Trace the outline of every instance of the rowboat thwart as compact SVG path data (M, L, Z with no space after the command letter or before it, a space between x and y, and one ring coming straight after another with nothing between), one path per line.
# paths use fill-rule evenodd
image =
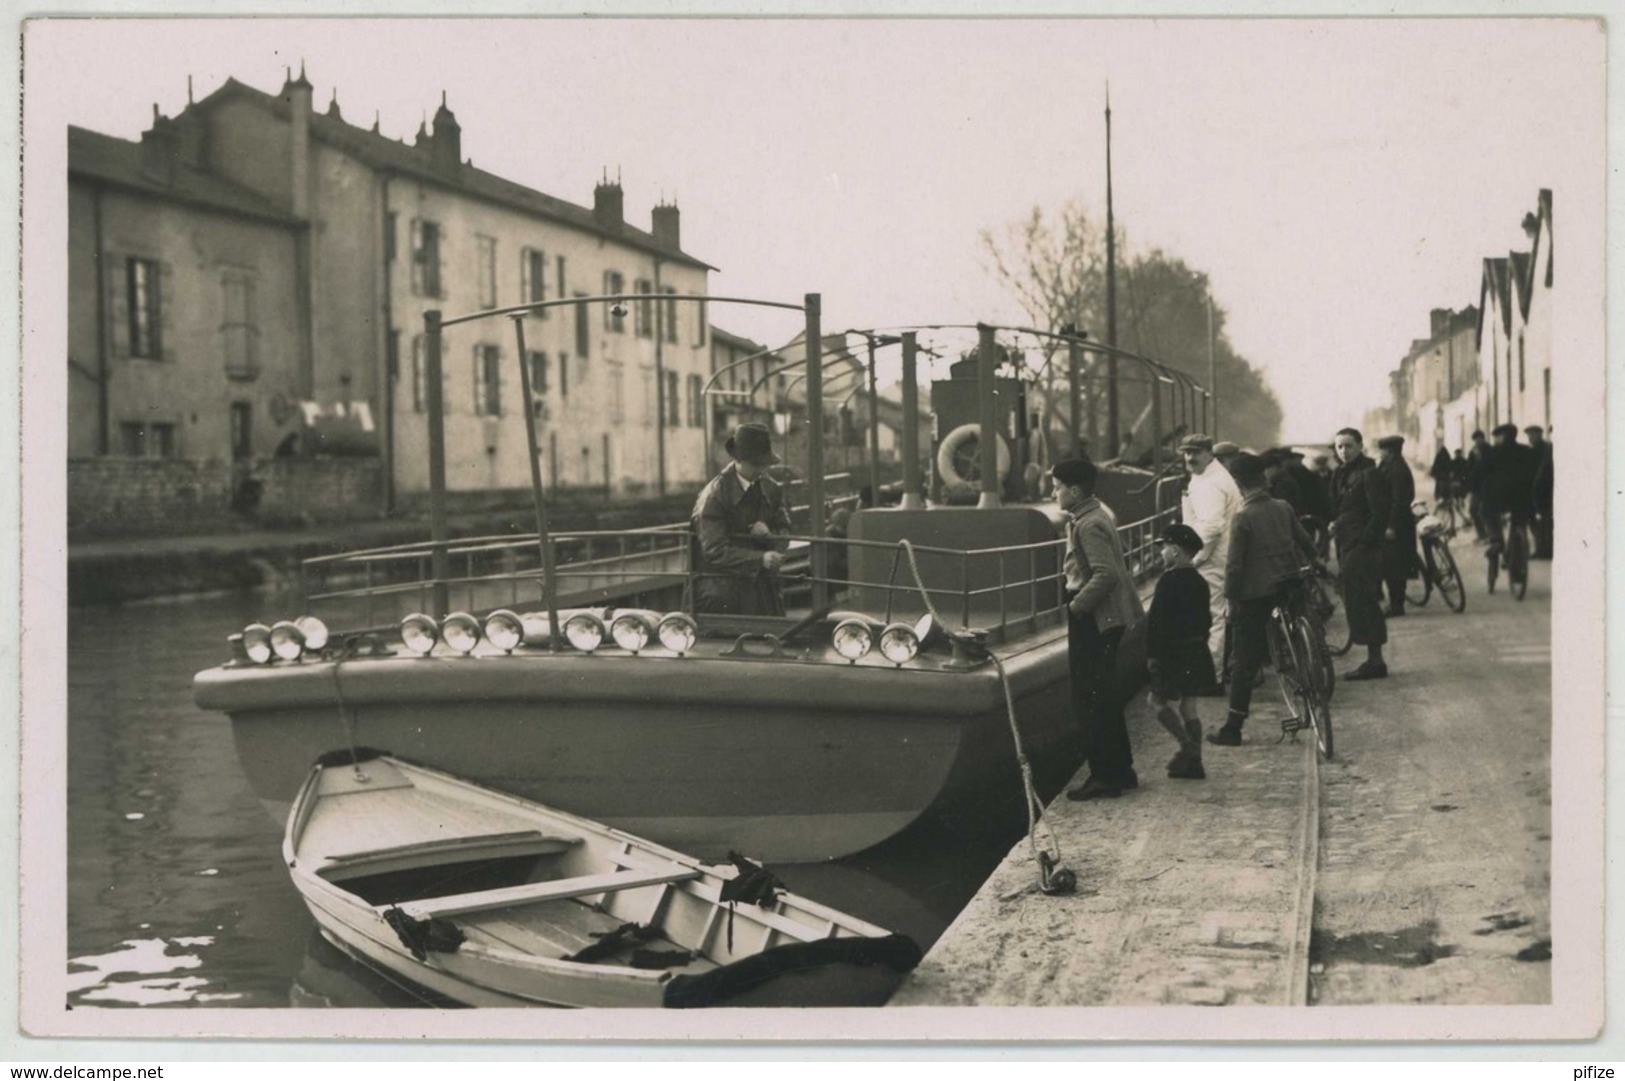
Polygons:
M325 936L360 960L453 1001L473 1006L669 1007L734 1006L852 1006L881 1004L921 956L913 940L775 887L770 875L741 858L731 866L712 865L614 829L389 756L329 755L309 772L288 819L282 851L294 883Z

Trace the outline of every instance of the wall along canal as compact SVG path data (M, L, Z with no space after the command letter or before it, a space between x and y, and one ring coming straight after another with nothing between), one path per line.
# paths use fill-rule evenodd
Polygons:
M251 593L117 608L78 608L70 610L67 767L67 962L70 1005L77 1006L387 1006L420 1004L420 1000L352 962L321 940L279 858L283 825L269 818L242 776L227 719L192 705L192 675L226 659L225 637L251 621L290 614L298 600ZM1025 830L1025 821L1009 816L974 826L916 828L873 850L832 863L772 867L794 891L913 937L927 950Z

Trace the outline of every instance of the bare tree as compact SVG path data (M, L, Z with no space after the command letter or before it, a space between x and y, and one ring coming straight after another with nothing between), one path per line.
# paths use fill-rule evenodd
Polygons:
M1068 201L1052 219L1040 207L999 233L983 229L980 239L991 261L990 272L1017 298L1034 326L1054 332L1069 324L1088 332L1105 326L1105 232L1078 203ZM1119 296L1119 345L1183 372L1204 387L1209 383L1208 277L1159 249L1130 259L1118 268L1124 287ZM1224 312L1213 306L1213 366L1223 413L1225 439L1262 447L1279 438L1281 406L1259 373L1233 350L1223 333ZM1058 343L1049 341L1040 383L1045 429L1053 447L1064 445L1070 419L1064 411L1068 402L1065 366L1053 362ZM1089 439L1096 441L1104 402L1103 365L1092 354L1081 389ZM1126 425L1147 409L1150 389L1130 373L1120 376L1120 414Z

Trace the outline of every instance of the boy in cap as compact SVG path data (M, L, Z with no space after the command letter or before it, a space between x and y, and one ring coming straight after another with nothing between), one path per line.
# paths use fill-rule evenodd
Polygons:
M780 460L772 450L767 427L752 423L739 425L724 446L733 460L699 492L691 519L695 537L693 557L695 612L753 615L784 615L784 607L777 577L792 528L782 487L766 471Z
M1379 438L1376 443L1380 453L1378 469L1387 483L1389 499L1389 511L1383 534L1381 549L1382 575L1388 594L1387 618L1404 617L1406 582L1421 565L1417 546L1416 519L1411 508L1416 496L1414 477L1401 453L1405 441L1403 436L1395 434Z
M1213 664L1206 642L1211 620L1208 582L1192 567L1192 558L1202 549L1202 539L1186 524L1173 524L1161 534L1161 552L1166 568L1158 580L1147 620L1146 640L1151 681L1150 702L1159 721L1177 741L1180 748L1168 765L1167 775L1177 779L1205 779L1201 753L1202 731L1195 698L1215 682Z
M1067 790L1068 799L1083 800L1119 797L1125 789L1138 788L1123 708L1123 697L1115 682L1116 656L1126 629L1139 621L1144 612L1125 559L1113 516L1095 494L1098 468L1089 460L1069 459L1056 463L1051 471L1060 508L1069 516L1064 564L1071 688L1075 718L1082 731L1090 774L1084 783Z

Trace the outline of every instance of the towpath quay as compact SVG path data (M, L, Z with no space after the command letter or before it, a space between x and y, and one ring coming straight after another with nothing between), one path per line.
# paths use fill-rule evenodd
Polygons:
M1460 538L1452 546L1468 586L1467 609L1458 616L1434 599L1390 624L1389 680L1337 685L1332 699L1337 756L1318 762L1309 733L1277 743L1284 709L1272 683L1261 689L1241 747L1205 747L1206 781L1170 780L1162 770L1174 747L1141 699L1129 715L1140 788L1119 798L1077 804L1059 796L1044 815L1079 886L1072 896L1043 895L1028 840L1020 841L890 1001L891 1006L957 1005L1514 1004L1550 1002L1551 727L1550 563L1533 563L1527 599L1486 593L1483 550ZM1224 703L1203 699L1204 724L1211 731Z

